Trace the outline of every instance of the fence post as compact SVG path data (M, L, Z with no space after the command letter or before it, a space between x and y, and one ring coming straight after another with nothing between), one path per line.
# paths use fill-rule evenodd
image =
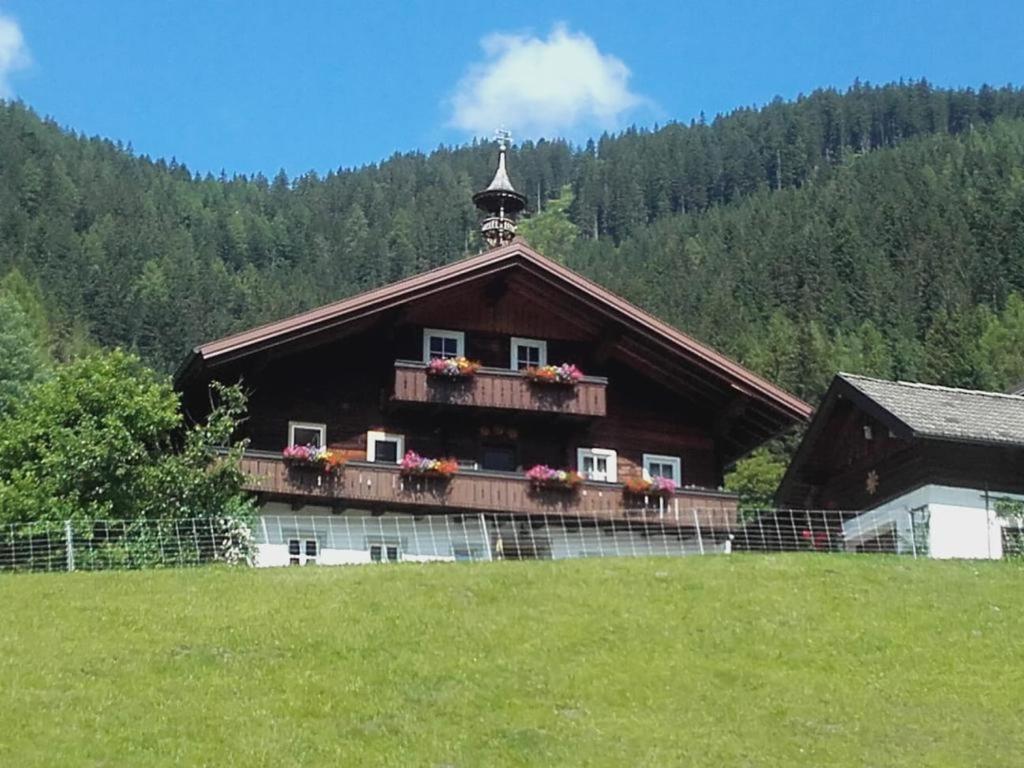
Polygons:
M699 548L699 553L704 556L705 553L703 539L696 508L693 508L692 512L696 529Z
M916 542L916 533L914 525L914 520L912 512L908 511L907 514L908 518L910 535L912 547L912 551L914 559L918 558Z
M489 535L489 531L484 514L480 512L479 517L479 521L483 537L484 544L486 548L487 557L487 561L493 561L493 554L491 548L491 544Z
M75 570L74 552L73 545L73 535L72 524L70 520L65 520L65 533L67 560L67 570L70 572Z

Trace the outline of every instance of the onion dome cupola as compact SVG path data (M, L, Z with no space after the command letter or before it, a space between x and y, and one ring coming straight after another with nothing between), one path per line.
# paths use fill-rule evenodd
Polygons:
M487 188L473 195L473 201L477 208L485 214L481 227L481 233L488 247L492 248L510 243L516 234L516 216L526 208L527 197L514 190L506 169L506 141L511 137L507 132L498 131L499 156L497 169L492 181Z

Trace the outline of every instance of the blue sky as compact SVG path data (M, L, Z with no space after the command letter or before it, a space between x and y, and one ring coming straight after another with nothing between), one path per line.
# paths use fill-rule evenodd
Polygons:
M366 2L227 0L0 0L0 91L77 130L130 142L137 152L179 159L195 170L272 174L282 167L292 174L375 162L393 153L463 142L504 122L516 136L561 135L577 141L626 125L681 120L809 91L819 86L847 87L855 78L875 82L924 77L939 85L1024 84L1024 4L1018 2L820 2L520 2L489 5L483 2Z

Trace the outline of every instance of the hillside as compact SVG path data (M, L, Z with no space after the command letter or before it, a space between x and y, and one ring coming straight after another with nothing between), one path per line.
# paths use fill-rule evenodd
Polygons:
M1019 717L1019 683L1012 657L1024 629L1024 615L1018 610L1021 569L1013 564L921 561L869 556L807 556L751 556L318 569L165 571L14 576L0 580L5 619L0 632L0 764L21 766L132 764L136 766L206 765L611 766L633 765L896 766L1015 765L1024 747Z
M1024 92L1016 88L941 90L922 82L819 91L793 102L778 101L692 124L629 131L575 148L559 142L524 143L509 158L515 183L546 210L523 228L534 244L808 398L816 397L835 368L974 386L1002 386L1024 374L1018 344L1024 313L1011 296L1024 288L1021 167L1024 163ZM469 198L493 170L493 146L481 145L394 156L378 164L299 178L195 177L184 164L140 157L120 144L73 135L16 103L0 105L0 278L15 268L39 294L33 306L46 306L54 351L62 357L89 343L133 348L157 368L170 372L194 343L386 282L477 250L476 216Z

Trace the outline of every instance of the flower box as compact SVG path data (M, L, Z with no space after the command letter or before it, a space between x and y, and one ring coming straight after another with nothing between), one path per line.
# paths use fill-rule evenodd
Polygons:
M426 371L428 375L440 378L451 379L466 379L475 375L481 366L479 362L470 360L464 357L457 357L453 358L436 358L429 361L426 366Z
M448 480L458 471L458 462L453 459L436 459L424 457L412 451L407 451L400 465L400 474L406 477L430 478Z
M283 460L289 468L299 468L312 469L325 474L334 474L343 466L344 460L339 454L322 447L293 445L285 448L282 453Z
M524 473L534 489L549 489L571 491L577 489L582 482L582 476L574 470L557 470L544 465L536 465Z
M627 479L624 484L624 494L632 496L656 496L667 498L675 494L677 487L675 482L669 478L656 477L649 479L640 477Z
M568 386L574 386L583 378L584 374L577 366L567 363L559 365L532 366L523 369L522 375L532 383Z

